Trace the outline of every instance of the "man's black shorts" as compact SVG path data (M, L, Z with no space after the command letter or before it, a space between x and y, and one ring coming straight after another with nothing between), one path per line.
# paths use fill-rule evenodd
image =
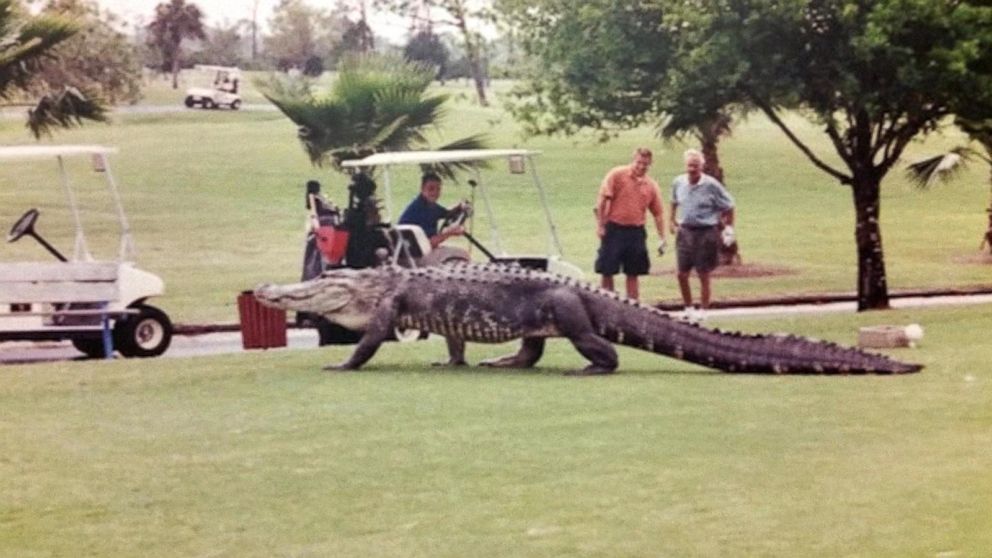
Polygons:
M646 275L651 268L646 245L646 233L643 226L625 226L607 222L595 264L595 273L602 275L616 275L622 271L625 275L632 276Z
M676 240L677 258L677 268L680 273L686 273L694 269L699 273L709 273L718 266L718 253L720 241L720 232L718 226L698 227L682 226L679 230Z

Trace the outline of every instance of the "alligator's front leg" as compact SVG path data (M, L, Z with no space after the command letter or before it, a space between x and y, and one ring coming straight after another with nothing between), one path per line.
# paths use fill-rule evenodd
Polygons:
M520 349L517 353L486 360L479 362L480 366L496 367L503 368L531 368L542 357L545 345L545 338L539 337L525 337L522 341Z
M332 371L349 370L357 370L374 355L383 342L387 339L393 330L397 313L395 304L391 299L382 302L375 312L369 324L351 356L344 362L334 365L325 366L324 370Z
M433 365L438 366L465 366L467 363L464 357L465 346L465 342L463 339L447 336L445 338L449 355L448 361L434 362Z

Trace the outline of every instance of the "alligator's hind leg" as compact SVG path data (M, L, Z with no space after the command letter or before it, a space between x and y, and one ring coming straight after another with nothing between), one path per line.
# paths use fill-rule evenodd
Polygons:
M507 368L531 368L542 357L545 345L545 339L538 337L525 337L522 341L520 349L517 353L486 360L479 362L480 366Z
M590 360L590 364L582 370L574 371L569 375L587 375L608 374L614 372L618 365L618 359L616 351L610 342L596 334L586 309L579 298L573 293L566 291L558 291L553 298L554 308L555 324L562 335L568 338L579 352L585 357Z
M582 355L591 361L589 365L580 370L569 372L568 375L593 375L610 374L614 372L618 365L618 358L616 352L611 343L600 337L591 331L574 337L569 336L569 340Z

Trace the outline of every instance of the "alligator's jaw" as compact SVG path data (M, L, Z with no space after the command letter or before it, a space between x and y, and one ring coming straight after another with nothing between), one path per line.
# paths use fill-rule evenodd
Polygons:
M283 285L263 284L254 289L254 296L265 305L279 309L315 313L352 330L364 330L370 320L381 293L375 287L375 281L363 281L362 274L353 270L343 270L332 273L328 273L318 278L303 282Z
M287 310L313 312L322 314L335 312L347 305L351 297L346 291L324 289L318 283L311 281L284 285L267 284L259 285L254 291L254 297L267 306Z

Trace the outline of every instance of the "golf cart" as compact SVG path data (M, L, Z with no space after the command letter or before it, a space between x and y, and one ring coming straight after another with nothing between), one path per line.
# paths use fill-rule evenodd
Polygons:
M547 227L546 248L545 253L524 255L507 253L489 196L481 178L481 173L478 166L472 166L473 178L467 181L473 201L477 192L481 197L485 220L488 225L491 250L484 245L471 233L465 235L472 245L480 250L489 261L543 270L579 278L583 277L582 271L575 265L564 260L561 246L542 184L538 176L534 159L540 152L518 149L481 149L477 150L418 151L378 153L359 160L343 161L342 167L359 170L381 167L387 223L393 219L395 205L392 199L392 168L400 166L418 166L457 163L480 163L499 160L505 161L510 174L524 174L529 170L532 184L536 192ZM391 255L393 262L421 259L431 252L430 243L420 228L414 225L403 225L395 224L390 227ZM451 216L441 227L462 223L472 215L465 211Z
M241 71L235 67L203 65L195 65L194 70L199 76L212 75L212 82L210 87L196 87L187 89L184 103L186 107L192 108L199 104L204 109L213 109L223 106L227 106L234 110L238 110L242 102L239 92L241 80Z
M63 254L36 230L42 213L37 209L29 209L14 223L7 236L8 244L30 236L53 256L56 261L0 261L0 341L25 340L71 340L75 347L90 357L111 357L115 349L126 357L151 357L161 355L169 346L173 331L172 323L164 312L145 303L148 298L163 294L164 284L158 276L135 267L132 237L107 156L116 152L115 148L92 145L31 145L26 146L0 147L0 162L55 159L74 228L74 247L70 258ZM90 208L89 197L81 204L79 196L82 190L70 183L67 167L70 158L90 158L95 172L103 174L119 228L118 252L115 259L96 260L92 257L83 228L82 209Z
M387 262L404 266L435 265L464 261L467 254L449 259L430 258L433 250L425 233L419 226L390 223L395 216L392 189L392 168L398 166L419 166L446 163L477 163L496 160L506 160L510 174L524 174L528 166L547 226L546 252L542 254L512 255L506 252L491 202L477 166L473 166L473 178L467 181L472 202L465 207L474 207L476 194L481 196L484 221L488 225L492 250L477 239L468 225L465 238L491 262L549 271L582 279L582 270L562 258L561 245L533 159L538 152L515 149L502 150L418 151L375 154L362 159L342 162L344 168L353 170L346 209L339 208L320 195L320 185L314 181L307 184L308 234L304 255L303 280L314 278L324 270L336 267L364 268ZM357 342L360 335L315 315L300 313L297 317L297 325L317 327L321 345ZM375 194L377 188L367 172L373 167L381 167L384 190L384 208ZM470 210L452 211L440 228L463 224L472 216ZM423 338L425 334L415 331L396 331L395 338L404 341Z

